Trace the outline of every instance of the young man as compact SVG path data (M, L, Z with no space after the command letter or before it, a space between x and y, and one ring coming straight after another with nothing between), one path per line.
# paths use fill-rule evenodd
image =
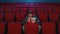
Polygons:
M24 19L22 23L23 29L24 32L24 25L27 23L34 23L38 24L39 28L39 32L41 28L40 21L36 16L34 16L32 12L29 12L25 19Z

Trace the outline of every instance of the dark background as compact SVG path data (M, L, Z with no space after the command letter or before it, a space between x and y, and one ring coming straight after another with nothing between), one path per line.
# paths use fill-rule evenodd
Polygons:
M60 0L0 0L0 3L22 3L20 2L27 3L33 3L31 2L36 3L36 2L43 3L60 3Z

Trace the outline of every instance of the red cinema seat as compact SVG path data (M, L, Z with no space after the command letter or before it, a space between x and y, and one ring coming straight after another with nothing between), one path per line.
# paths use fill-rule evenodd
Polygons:
M25 4L24 5L24 6L22 7L27 8L29 7L27 3Z
M53 13L53 9L49 8L45 8L45 13Z
M35 13L35 9L34 8L30 8L30 11L34 13Z
M11 9L15 7L15 5L13 4L9 4L9 8L11 8Z
M39 17L40 21L48 21L48 14L46 13L39 13Z
M18 4L20 5L20 9L21 8L23 4L22 3Z
M9 13L9 8L8 4L2 4L2 8L4 13Z
M0 22L0 34L4 34L5 28L5 24L2 22Z
M36 13L33 13L34 16L37 16Z
M19 3L21 7L25 4L23 3Z
M55 7L57 8L54 9L55 13L60 13L60 8Z
M8 23L8 34L21 34L22 26L21 28L21 23L17 22L12 22Z
M9 5L10 12L14 12L12 11L16 8L15 4L9 4Z
M39 34L38 29L38 24L31 23L27 23L26 25L25 23L25 34Z
M19 8L14 8L16 9L12 9L12 13L16 13L14 14L19 13Z
M10 9L7 7L5 8L3 8L3 11L6 15L6 13L10 13Z
M10 14L9 12L9 14L5 14L5 21L9 22L14 21L14 13Z
M42 22L42 34L56 34L56 24L53 22Z
M0 8L0 13L2 13L2 8Z
M44 8L48 8L49 4L45 3L40 5L42 6L40 7Z
M43 8L37 8L37 12L40 13L44 13Z
M55 8L55 5L53 4L49 4L49 8L52 8L50 9Z
M17 8L21 8L21 4L19 3L20 4L16 4L15 7Z
M20 11L20 13L26 13L27 9L28 8L21 8Z
M17 13L16 16L16 21L22 22L23 21L25 17L25 13L19 13L21 14Z
M37 9L38 8L40 7L40 4L35 4Z
M3 15L5 14L0 14L0 22L3 22Z
M60 21L58 24L58 34L60 34Z
M33 8L34 6L34 4L30 4L30 8Z
M50 14L50 21L59 21L58 18L58 14Z

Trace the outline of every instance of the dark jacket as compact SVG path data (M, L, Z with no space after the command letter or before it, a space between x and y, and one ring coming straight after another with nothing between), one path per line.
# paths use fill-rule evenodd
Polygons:
M36 18L36 22L39 26L40 25L40 21L36 16L32 16L32 18ZM25 17L25 18L22 23L22 25L25 25L27 22L28 17Z

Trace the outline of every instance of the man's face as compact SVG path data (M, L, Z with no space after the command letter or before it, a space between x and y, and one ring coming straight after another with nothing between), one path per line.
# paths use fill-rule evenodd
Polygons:
M28 17L32 17L33 15L32 14L28 14Z

